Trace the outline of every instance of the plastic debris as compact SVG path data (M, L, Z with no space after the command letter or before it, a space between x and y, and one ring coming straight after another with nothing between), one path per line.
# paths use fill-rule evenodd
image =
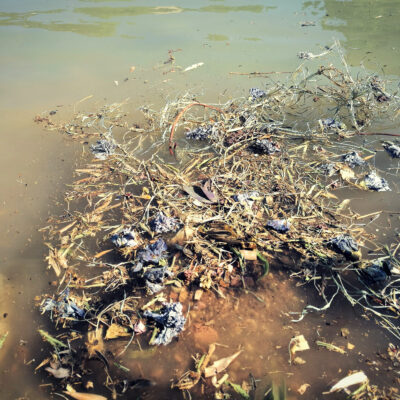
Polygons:
M146 282L146 286L152 294L156 293L164 289L163 283L165 278L169 278L173 275L171 271L168 270L168 265L163 267L152 267L148 269L144 272L143 277Z
M390 260L380 260L376 260L369 266L360 270L361 277L366 283L371 284L385 284L390 279L392 266Z
M392 142L384 142L382 145L385 150L394 158L400 158L400 146L397 145Z
M158 212L154 219L150 221L149 225L150 225L151 230L158 233L162 233L175 232L179 229L181 225L177 219L168 217L163 214L165 213L159 212Z
M302 51L298 53L297 56L300 59L308 59L306 60L314 58L314 54L310 52L304 52Z
M183 330L186 320L182 313L182 303L164 303L162 308L159 312L145 311L143 315L147 318L153 319L162 329L156 337L152 343L152 344L157 345L166 345L170 343L174 337L178 336L181 331Z
M189 66L182 71L185 72L195 69L196 69L205 64L203 63L205 62L200 62Z
M147 330L146 326L140 319L138 322L137 321L133 327L133 330L137 336L138 335L145 333Z
M373 171L364 177L364 182L368 189L381 192L382 191L391 191L387 181L383 178L379 177L376 172L377 171Z
M355 151L342 155L342 161L346 163L349 167L353 168L357 166L361 166L366 164L366 161L356 152Z
M268 139L259 139L255 140L251 146L251 147L255 152L264 154L268 154L268 155L280 152L280 149L278 145Z
M356 252L358 252L358 244L350 235L344 234L336 237L330 240L329 243L333 248L334 250L347 256L351 256L352 255Z
M213 126L207 125L209 126L202 126L198 127L193 130L186 132L186 138L189 139L198 140L200 141L210 139L211 137L215 131L213 131Z
M58 317L63 318L83 319L85 315L85 311L79 307L77 305L69 296L69 290L67 290L62 298L61 295L61 300L57 301L53 299L47 299L44 303L41 308L42 313L46 312L50 312L52 314L56 313Z
M253 100L259 99L266 96L267 94L266 92L258 88L251 88L249 91L251 96Z
M332 176L337 170L335 164L331 163L326 163L319 166L319 170L324 174L328 176Z
M256 191L252 191L250 192L249 192L238 194L232 196L233 200L243 205L246 205L250 207L252 206L255 200L257 200L257 198L260 198L260 194Z
M159 238L155 243L149 245L144 249L138 251L136 259L136 265L134 269L134 273L142 270L144 265L148 263L154 264L158 264L165 254L164 254L167 250L167 246L163 239Z
M60 379L66 378L70 376L70 370L62 367L60 366L58 366L58 368L47 367L44 369L55 377L55 378Z
M268 221L266 226L278 232L283 233L288 232L291 226L291 225L289 221L284 219L279 219L277 220L272 220Z
M90 148L95 157L101 160L105 160L108 156L113 155L116 147L114 143L105 139L101 139L96 142L96 144L91 145Z
M319 121L319 122L324 130L330 130L328 129L337 130L342 130L346 129L346 125L339 121L332 118L328 118L320 120Z
M133 247L135 247L138 243L136 239L136 235L132 228L128 229L124 229L118 233L111 236L110 240L111 240L114 245L118 248Z

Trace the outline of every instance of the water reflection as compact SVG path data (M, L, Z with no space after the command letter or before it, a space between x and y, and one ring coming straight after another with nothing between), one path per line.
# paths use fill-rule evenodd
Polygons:
M322 14L321 27L327 31L332 31L336 37L338 31L343 35L342 43L347 51L347 57L349 62L354 65L364 64L369 68L375 70L383 69L384 73L400 75L400 50L399 46L400 28L399 22L400 10L395 0L383 0L368 2L361 0L344 1L340 0L324 0L322 1L307 1L303 3L303 9Z
M252 13L259 14L269 9L275 8L256 4L248 5L227 6L219 4L214 4L196 8L182 7L173 5L169 6L122 6L118 7L101 5L103 6L94 5L89 7L73 7L75 3L70 4L71 10L62 9L44 10L39 10L23 12L0 12L0 26L18 26L24 28L33 28L51 31L71 32L87 36L98 37L114 36L117 32L117 28L124 24L122 18L155 15L161 15L185 13L206 13L221 14L233 12L238 13ZM91 0L83 0L92 3L105 3L114 2L114 0L105 1ZM57 20L50 20L50 16L57 15ZM115 19L115 21L103 22L107 19ZM197 4L193 2L188 2L185 5ZM81 20L83 15L87 20ZM193 19L193 15L186 19Z
M112 36L115 35L117 23L113 22L87 22L71 23L54 21L45 22L33 20L33 18L42 16L48 14L60 14L65 10L49 10L49 11L18 13L8 13L0 12L0 26L18 26L24 28L30 28L43 29L48 31L71 32L87 36L98 37Z

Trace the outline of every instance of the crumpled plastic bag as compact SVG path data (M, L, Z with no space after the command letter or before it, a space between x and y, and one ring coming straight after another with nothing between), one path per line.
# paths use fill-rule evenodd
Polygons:
M164 259L165 253L167 250L167 246L163 239L159 238L156 242L147 246L143 250L138 251L137 256L135 260L136 261L136 265L133 272L138 272L142 270L144 265L148 263L154 264L158 264L163 257Z
M318 120L323 129L327 131L328 130L342 130L346 129L346 125L338 120L336 120L332 118L328 118L324 119Z
M91 150L95 157L101 160L105 160L108 156L113 155L115 152L116 145L112 142L108 140L104 139L100 139L102 140L99 140L94 144L90 146L90 150Z
M268 154L268 155L276 153L281 151L278 145L268 139L259 139L255 140L251 146L251 147L255 152L264 154Z
M392 265L390 260L383 260L377 259L369 266L360 270L361 277L366 283L371 284L383 284L387 283L390 278L391 274Z
M249 91L251 96L253 100L259 99L266 96L267 94L266 92L258 88L251 88Z
M251 192L241 193L232 196L233 200L243 205L247 205L247 206L251 207L256 199L260 198L260 194L256 191L249 191Z
M365 184L368 189L381 192L382 191L391 191L387 181L383 178L378 176L375 170L369 173L369 174L365 176L364 181Z
M394 158L400 158L400 146L397 145L392 142L384 142L382 145L385 150Z
M283 233L288 232L291 226L291 225L289 221L285 219L279 219L275 220L271 220L267 222L266 226L273 229L278 232Z
M190 131L186 132L186 138L188 139L199 140L199 141L216 139L219 133L219 124L217 123L212 124L214 125L200 126Z
M124 229L116 234L112 235L110 239L112 242L117 248L132 247L136 246L138 243L136 239L136 235L132 228L130 229Z
M147 318L154 320L161 329L152 344L155 345L166 345L170 343L174 337L178 336L180 332L184 329L184 327L186 320L182 313L182 303L164 303L162 309L158 312L154 312L146 310L143 315Z
M350 255L358 251L359 248L357 243L350 235L344 234L331 239L329 243L334 250L341 253L345 255Z
M57 301L53 299L47 299L44 303L41 308L42 313L48 311L52 314L57 314L58 317L63 318L83 319L85 316L85 311L79 307L77 305L69 296L69 291L67 288L63 297L61 292L60 300Z
M361 166L366 164L366 162L357 152L353 151L346 154L342 155L342 161L346 163L349 167L353 168L357 166Z
M332 176L337 170L335 164L331 163L326 163L319 166L319 170L324 174L328 176Z
M156 232L157 233L161 233L176 232L181 226L181 225L177 219L165 216L163 212L158 212L154 219L151 220L149 224L152 231Z
M168 266L161 267L151 267L146 270L143 275L143 278L146 282L146 286L152 294L159 292L164 288L164 279L171 277L173 275L171 271L168 270Z

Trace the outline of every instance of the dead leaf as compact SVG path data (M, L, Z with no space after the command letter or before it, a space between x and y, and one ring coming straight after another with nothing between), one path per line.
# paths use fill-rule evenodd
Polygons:
M115 323L114 323L110 325L110 326L107 330L105 338L107 340L113 339L121 337L132 336L126 331L128 330L124 327Z
M296 365L302 365L306 363L306 362L303 358L299 357L295 357L293 361L293 364Z
M60 379L66 378L70 376L70 370L65 368L60 367L60 368L57 369L49 367L47 367L44 369L55 377L55 378Z
M311 388L311 385L307 383L306 383L302 385L297 389L297 392L301 395L303 395L310 386Z
M173 245L177 244L181 246L182 246L188 241L192 239L194 235L194 231L191 227L185 226L177 232L173 238L169 240L168 245Z
M53 268L53 269L58 277L61 273L62 268L63 269L67 269L68 267L67 261L63 254L61 250L53 249L55 248L50 247L49 250L49 255L45 258L47 259L49 268Z
M293 359L296 352L308 350L310 349L309 345L307 341L304 337L304 335L299 335L293 338L292 338L289 344L290 356L290 360L292 360Z
M107 398L103 396L95 394L89 393L85 393L73 391L64 391L64 393L68 394L68 395L77 400L107 400Z
M249 261L256 261L257 259L257 255L258 251L256 250L245 250L241 249L243 250L239 250L241 255L242 255L243 259Z
M349 336L350 332L348 328L341 328L341 336L345 338L347 338Z
M223 358L219 360L214 362L211 366L207 367L204 371L204 375L206 378L211 377L223 371L241 354L242 350L241 350L229 357Z
M350 343L347 343L347 346L348 350L353 350L355 347L355 345Z
M329 391L329 393L335 392L346 388L353 385L363 383L367 381L368 381L368 379L364 372L360 371L352 374L342 379L333 386L332 387Z
M109 250L105 250L98 253L94 255L95 260L96 259L101 257L106 254L107 254L115 249L107 249Z
M103 327L100 327L95 330L89 331L88 334L88 340L86 344L90 358L96 355L96 351L102 353L104 350L103 331Z
M349 167L344 165L342 167L341 165L339 172L341 176L342 179L346 181L350 181L350 180L355 178L355 174L353 170Z
M337 208L337 211L340 211L346 208L350 203L351 199L346 199L342 201Z

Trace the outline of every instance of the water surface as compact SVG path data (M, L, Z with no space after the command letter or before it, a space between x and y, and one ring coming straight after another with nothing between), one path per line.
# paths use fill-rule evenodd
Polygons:
M3 0L0 6L0 46L2 54L0 61L0 113L2 124L2 145L0 149L0 217L2 229L0 236L0 333L10 331L5 346L0 351L0 394L3 399L30 398L48 398L47 387L40 384L49 382L45 373L33 374L43 347L35 329L46 322L33 307L33 298L47 289L54 277L45 267L44 257L46 250L37 229L42 226L50 213L63 214L66 205L55 202L61 199L65 183L71 182L74 163L79 161L80 144L72 144L55 133L44 132L32 121L35 115L46 110L59 112L74 103L77 109L95 109L97 105L130 98L133 109L148 102L156 109L177 93L191 91L212 102L225 101L234 96L247 95L248 87L264 85L264 81L229 72L292 72L299 63L297 52L308 51L318 54L335 39L340 39L350 66L357 66L361 63L368 69L398 80L400 74L399 25L399 8L396 0L262 1L258 0L192 1L72 0L67 2L58 0L19 1ZM218 332L231 331L225 341L233 347L242 344L248 350L244 366L237 366L236 377L239 382L251 370L261 374L279 370L290 375L296 372L288 369L285 346L295 330L314 336L319 323L333 339L339 332L339 326L350 323L338 310L318 321L313 319L290 329L285 327L286 320L275 310L275 319L259 314L266 310L249 298L243 298L243 309L252 308L251 318L256 324L247 328L232 321L232 310L227 310L226 320L212 324ZM351 318L355 338L371 328L374 339L356 339L363 355L385 350L389 338L353 315L348 308L344 316ZM385 209L400 212L396 194L372 194L354 203L365 214L379 202ZM313 393L321 393L327 386L317 368L321 358L316 357L310 364L309 372L294 376L293 388L303 379L316 383ZM157 360L162 371L155 372L151 363L142 364L143 373L160 381L165 389L171 376L166 371L165 357L174 347ZM339 360L330 355L327 368L331 377L337 369L358 369L357 356ZM183 356L175 361L177 368L183 368L194 348L191 337L194 328L190 328L183 340L185 351ZM307 302L307 295L291 287L293 293L283 313L298 308L297 302ZM208 305L209 311L200 316L210 321L217 319L218 309ZM184 68L201 61L205 65L183 74ZM384 169L389 164L380 152L376 162ZM169 50L174 50L175 65L166 64ZM388 222L382 218L373 229L387 229ZM387 234L393 241L398 232L393 228ZM270 75L268 79L284 79L284 75ZM315 22L315 26L300 26L305 21ZM78 103L89 95L94 95L90 100ZM270 332L287 332L278 337ZM398 165L391 160L389 167L394 168ZM133 73L128 72L132 66L137 67ZM394 173L390 182L398 181ZM257 358L258 348L264 347Z

